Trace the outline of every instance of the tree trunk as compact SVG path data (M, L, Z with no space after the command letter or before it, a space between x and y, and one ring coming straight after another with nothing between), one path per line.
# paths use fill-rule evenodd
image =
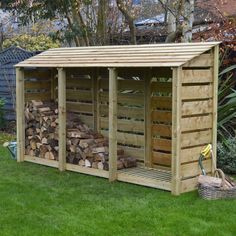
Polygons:
M107 43L107 18L109 3L109 1L105 0L100 0L99 3L98 9L97 22L97 35L98 41L100 44L101 45L106 45Z
M184 7L184 17L182 37L182 41L185 42L191 42L192 40L192 30L194 19L194 0L185 0Z
M117 6L118 8L124 16L125 18L128 23L130 31L131 40L131 44L137 44L136 37L136 30L134 22L134 16L133 18L132 14L127 7L127 5L122 1L124 0L116 0Z

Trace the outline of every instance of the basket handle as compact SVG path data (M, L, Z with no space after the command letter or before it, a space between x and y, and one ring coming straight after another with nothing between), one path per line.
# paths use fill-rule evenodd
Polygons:
M214 176L222 179L222 184L221 184L224 190L226 189L226 185L225 181L226 183L225 176L224 172L220 169L216 169L214 173Z

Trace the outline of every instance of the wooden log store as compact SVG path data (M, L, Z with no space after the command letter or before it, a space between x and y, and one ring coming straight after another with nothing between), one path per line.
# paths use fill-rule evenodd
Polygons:
M24 61L16 65L17 85L17 124L18 162L27 161L58 168L62 171L67 170L107 178L111 181L117 180L170 191L175 195L194 190L197 183L197 177L200 173L198 162L199 155L202 148L209 143L213 144L214 159L216 159L217 120L218 54L219 42L204 43L157 44L133 46L114 46L63 48L51 49ZM51 101L58 105L58 158L54 160L37 156L26 152L26 123L25 112L26 102L33 101ZM67 118L67 113L72 113L91 129L108 138L109 165L107 169L95 168L67 162L67 137L68 129L66 124L70 122ZM137 158L137 166L132 168L117 169L118 151L121 147L125 155ZM211 174L215 169L216 160L206 159L203 163L207 173Z

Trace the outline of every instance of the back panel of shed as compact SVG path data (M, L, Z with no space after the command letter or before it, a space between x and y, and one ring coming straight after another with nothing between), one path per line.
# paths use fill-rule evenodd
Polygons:
M119 58L114 59L116 52L126 54L127 47L110 47L90 48L75 49L77 53L69 49L56 49L42 55L21 63L17 66L24 67L25 93L25 100L39 99L44 100L52 99L56 101L61 92L57 85L58 79L57 66L62 67L66 77L65 84L66 93L65 100L67 111L77 114L84 123L108 137L109 129L109 97L114 91L109 90L109 74L108 69L115 68L117 85L117 118L113 121L117 123L117 143L119 148L123 148L127 154L135 156L138 160L139 167L135 169L117 172L117 180L168 190L177 195L195 189L197 182L197 176L201 173L197 163L201 149L207 144L212 142L214 150L214 159L216 155L217 91L218 61L218 48L217 43L207 44L166 45L167 50L163 44L155 55L162 54L158 62L153 62L153 54L150 59L149 50L153 50L152 45L140 46L131 46L127 49L147 53L144 65L136 59L132 63L132 57L138 58L131 54L124 68L126 58L122 58L119 65ZM108 177L107 172L99 173L94 171L78 168L67 163L65 169L104 177ZM163 56L163 50L177 51L178 56L177 61L168 62ZM215 168L216 160L204 160L204 166L210 175ZM56 167L57 164L46 162L28 156L23 159ZM71 64L71 60L80 60L80 53L84 63ZM102 53L107 56L112 56L110 64L108 59L103 63ZM51 58L47 69L45 66L45 62ZM97 51L97 56L92 55ZM114 55L109 55L114 51Z

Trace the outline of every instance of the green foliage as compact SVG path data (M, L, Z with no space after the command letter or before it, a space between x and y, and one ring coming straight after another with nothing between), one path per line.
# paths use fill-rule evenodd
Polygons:
M217 166L223 170L225 172L231 174L236 174L236 139L235 137L231 137L222 142L223 143L218 143L217 148L218 155L217 156Z
M49 37L45 35L33 36L25 34L21 35L18 35L10 39L8 39L4 40L3 45L4 48L7 48L14 45L17 46L18 46L26 50L33 51L42 51L46 50L50 48L55 48L60 47L60 43L58 41L54 41Z
M236 82L235 78L233 76L233 71L236 70L236 65L233 65L223 70L219 75L218 101L218 136L219 140L223 141L227 136L235 135L236 110L236 90L233 89L234 85L235 87Z
M5 103L6 102L2 99L0 99L0 128L4 128L5 124L6 124L4 116L5 115L4 112L4 108L3 110Z

